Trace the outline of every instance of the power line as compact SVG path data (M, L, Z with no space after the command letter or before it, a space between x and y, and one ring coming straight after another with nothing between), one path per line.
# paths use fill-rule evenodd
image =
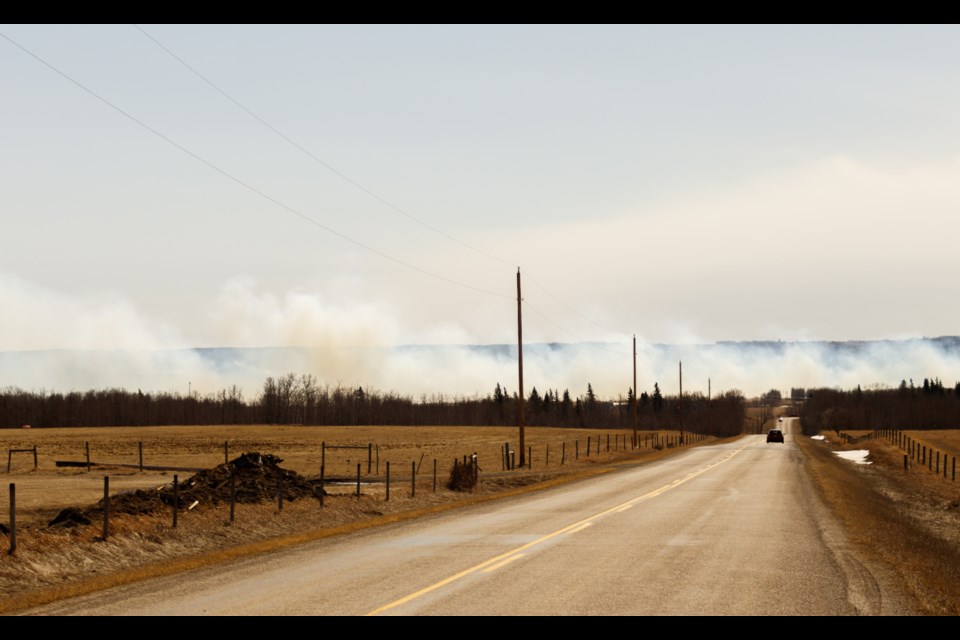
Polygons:
M495 261L513 266L513 263L491 254L456 238L412 215L338 170L268 122L219 86L137 24L132 26L201 80L250 116L304 154L351 185L400 214L446 239ZM606 326L585 316L553 294L526 271L524 275L556 302L582 319L608 331L615 333L625 333ZM567 333L574 334L553 323Z
M181 58L138 25L132 25L163 50L203 81L249 115L303 153L351 185L385 205L396 212L437 234L459 245L493 260L512 266L512 262L500 258L460 240L436 228L397 206L343 173L295 141L272 125L221 88Z
M531 310L547 322L576 339L580 342L589 346L599 349L622 355L631 355L630 353L608 348L593 342L588 341L571 332L555 322L531 305L524 299L526 304L526 308Z
M234 182L264 199L302 219L352 244L402 266L428 276L459 286L497 297L512 299L511 296L469 285L426 270L406 262L354 239L302 213L238 178L153 128L84 85L0 31L2 37L65 79L124 116L152 133L166 142Z

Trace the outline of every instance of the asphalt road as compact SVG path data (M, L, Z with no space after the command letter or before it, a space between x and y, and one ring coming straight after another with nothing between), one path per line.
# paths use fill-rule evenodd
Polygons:
M34 615L405 615L564 615L597 616L648 615L905 615L896 586L886 585L860 561L837 525L819 503L803 469L803 457L793 442L791 419L784 418L785 443L766 443L764 435L751 435L730 444L696 447L647 464L625 466L609 474L563 487L300 546L293 549L65 601L28 612Z

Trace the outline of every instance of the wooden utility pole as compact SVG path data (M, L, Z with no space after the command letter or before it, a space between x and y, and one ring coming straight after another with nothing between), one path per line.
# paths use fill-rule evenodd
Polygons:
M711 385L711 379L708 378L708 434L713 436L712 411Z
M633 435L634 447L636 447L638 443L638 404L636 374L636 337L634 334L633 339L633 396L632 400L633 404L632 408L633 418Z
M518 321L518 356L519 378L518 405L519 443L520 459L520 467L522 468L525 464L525 446L524 423L524 399L523 376L522 333L522 312L521 279L520 270L518 267L517 278L517 299Z
M679 419L680 433L679 444L682 445L684 441L683 408L683 399L682 376L682 360L679 364L679 384L680 388L679 403Z

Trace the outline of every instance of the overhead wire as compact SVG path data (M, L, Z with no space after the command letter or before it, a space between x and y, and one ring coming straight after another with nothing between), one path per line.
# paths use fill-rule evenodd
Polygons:
M304 154L349 184L398 213L450 241L497 262L513 266L513 263L467 243L429 224L393 203L345 174L313 153L242 103L137 24L132 26L189 71L250 116ZM552 293L542 284L524 270L524 275L548 296L567 310L584 320L609 332L627 335L625 332L613 329L584 315ZM582 341L586 342L559 324L547 318L545 314L535 310L539 315L564 332Z
M501 298L511 299L511 296L461 282L416 266L352 238L320 222L240 179L162 133L100 95L2 32L0 36L42 64L79 88L169 144L242 187L309 223L318 227L354 245L404 267L451 284Z
M307 156L315 161L346 182L400 214L446 239L495 261L512 266L512 262L505 260L467 243L438 229L394 204L350 177L319 157L278 129L252 110L240 102L160 42L153 36L138 25L133 26L182 65L211 87L249 115Z

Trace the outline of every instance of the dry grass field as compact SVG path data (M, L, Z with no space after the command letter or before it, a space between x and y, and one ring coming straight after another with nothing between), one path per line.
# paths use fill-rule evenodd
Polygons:
M0 613L13 613L21 608L96 589L178 571L234 557L471 504L607 471L619 461L652 459L674 451L649 447L654 436L676 438L676 433L640 433L644 448L630 451L630 432L610 431L610 452L605 431L527 427L525 435L532 452L532 470L503 471L502 443L517 447L518 428L460 427L288 427L275 426L203 427L0 430L0 451L38 448L38 469L33 469L33 454L19 453L12 456L8 482L16 484L17 552L8 556L9 534L0 532ZM822 442L797 435L795 440L805 453L809 470L828 505L840 516L854 542L900 575L929 615L960 615L960 484L917 464L903 471L903 452L883 438L847 444L830 432ZM231 460L247 451L279 455L282 467L314 479L319 473L322 445L373 447L371 473L367 474L367 449L327 449L325 477L344 479L344 483L328 483L323 507L313 497L280 504L268 498L259 504L238 504L232 524L225 504L203 504L179 513L177 529L172 527L171 510L144 515L113 514L108 539L102 540L102 520L74 527L47 527L47 523L63 508L94 505L103 497L103 476L109 476L111 495L169 485L175 472L183 483L193 472L138 469L141 442L145 466L212 468L224 462L224 441ZM474 491L449 491L444 485L453 461L476 452L482 473ZM912 438L950 454L960 451L959 431L908 431ZM870 465L856 465L833 454L844 449L868 449ZM56 460L84 461L88 442L94 468L56 467ZM0 523L9 524L9 493L0 489ZM391 462L391 494L387 501L384 483L387 462ZM411 464L419 466L414 496L410 484ZM357 463L361 465L361 493L356 495ZM438 468L436 491L433 486L433 460ZM764 429L776 422L775 413Z
M9 532L0 532L0 590L6 597L0 603L0 614L77 593L225 559L233 555L253 552L481 501L607 470L610 462L667 455L672 448L655 446L676 438L676 432L640 432L641 448L631 449L631 432L526 427L525 440L532 461L529 469L505 471L501 451L505 442L515 451L520 433L516 427L399 427L201 426L166 427L0 430L0 452L37 448L38 466L34 469L33 453L14 453L7 479L16 485L17 548L14 555L5 554L10 544ZM325 498L322 507L316 498L277 502L270 494L259 504L236 504L234 522L230 522L228 504L199 504L192 510L179 512L173 529L172 508L140 516L112 512L106 541L101 520L82 525L49 527L48 523L64 508L95 506L103 497L104 477L108 475L111 498L143 488L149 492L171 484L175 475L184 484L194 472L150 469L154 467L209 469L224 463L224 443L230 460L246 453L270 454L283 459L279 467L316 480L324 456ZM445 485L454 460L477 454L480 482L471 492L449 491ZM0 493L0 522L9 523L9 493L5 486ZM56 461L85 462L88 444L92 468L57 466ZM385 480L388 461L391 475L390 495L387 501ZM358 498L356 478L359 464L361 486ZM414 467L417 471L415 487L410 481ZM138 469L142 449L144 470Z

